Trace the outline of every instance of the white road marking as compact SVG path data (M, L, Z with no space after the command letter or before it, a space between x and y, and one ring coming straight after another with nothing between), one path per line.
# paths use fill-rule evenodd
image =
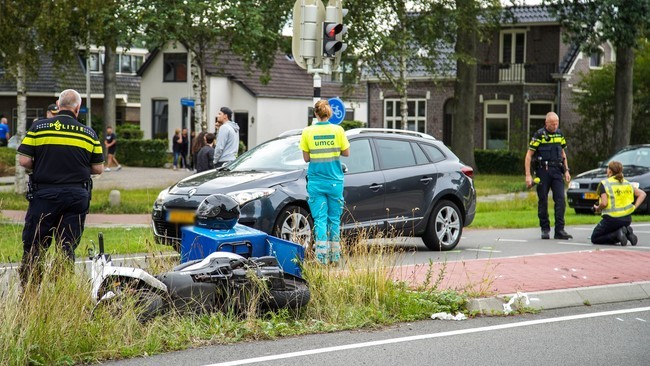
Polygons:
M492 249L478 249L468 248L464 250L467 251L480 252L497 253L501 253L501 251Z
M646 322L646 320L641 318L634 318L637 320L642 322Z
M514 239L506 239L498 238L497 241L502 242L528 242L528 240Z
M490 326L427 334L376 341L358 343L293 352L264 356L205 365L203 366L223 366L240 365L264 362L332 352L393 344L459 335L529 326L536 325L592 318L606 316L650 311L650 307L643 307L639 308L627 309L585 314L573 315L554 318L533 320Z

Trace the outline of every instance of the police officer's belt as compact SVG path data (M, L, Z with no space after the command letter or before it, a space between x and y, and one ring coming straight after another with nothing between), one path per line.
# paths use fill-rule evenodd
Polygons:
M562 161L540 160L536 162L538 168L539 167L543 167L547 166L552 167L563 167L563 163Z
M40 183L34 183L34 188L35 190L52 188L80 188L87 189L88 187L88 182L80 182L76 183L62 183L58 184Z

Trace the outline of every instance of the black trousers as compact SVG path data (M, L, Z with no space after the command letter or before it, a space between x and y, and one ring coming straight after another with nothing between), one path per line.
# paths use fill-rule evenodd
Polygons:
M565 202L565 194L564 175L560 167L554 166L544 167L536 169L536 174L540 179L540 183L537 184L538 206L538 216L541 229L546 231L550 231L550 222L548 212L548 196L549 190L553 192L554 209L555 227L555 231L563 230L565 226L564 218L566 205Z
M618 239L617 232L620 228L629 226L632 221L631 215L620 217L612 217L608 215L604 215L601 220L594 229L592 233L591 240L593 244L614 244L618 243Z
M76 256L74 252L80 241L84 228L85 220L89 207L89 192L85 188L67 187L65 188L50 188L40 189L33 193L25 219L25 224L22 235L23 247L23 255L20 272L21 282L24 286L32 274L37 275L39 280L41 273L39 259L49 248L53 239L57 241L57 244L73 264Z

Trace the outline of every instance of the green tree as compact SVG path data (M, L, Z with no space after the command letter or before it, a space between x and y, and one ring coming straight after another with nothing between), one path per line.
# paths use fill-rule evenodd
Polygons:
M55 65L59 65L61 69L75 60L76 48L75 42L81 27L76 18L70 16L74 7L74 1L62 0L55 2L62 7L53 7L54 2L44 2L29 0L11 0L0 2L0 32L3 36L0 45L1 66L5 71L5 78L15 81L17 94L17 127L14 133L21 142L24 137L26 125L27 91L27 80L38 78L38 72L41 62L41 55L46 54L51 57ZM24 193L26 186L25 170L21 167L16 158L16 175L15 188L17 193ZM64 7L68 11L61 11Z
M647 31L650 27L650 0L601 0L597 1L583 0L544 0L544 4L549 5L551 11L557 14L563 26L567 31L566 35L568 39L581 45L582 49L590 54L597 51L599 46L606 42L611 42L616 50L614 113L615 128L612 130L610 151L617 150L629 144L632 130L634 55L639 46L639 41L643 36L647 36Z
M229 50L240 57L248 67L255 66L263 72L263 82L268 82L268 73L273 64L276 52L282 43L281 29L287 21L293 3L281 0L233 0L215 1L193 0L174 0L170 1L158 0L141 0L142 23L149 45L161 46L170 41L177 41L184 45L191 53L191 63L192 81L199 100L195 107L202 128L207 128L207 102L206 67L208 63L216 61L219 51Z
M592 168L615 152L610 145L603 148L603 142L608 140L616 128L615 119L615 80L616 70L615 65L609 64L598 70L592 71L583 78L576 88L586 91L575 95L574 100L577 110L581 117L581 122L568 130L567 135L575 137L571 140L576 142L576 147L572 148L573 154L572 160L578 172ZM630 144L636 144L647 143L650 139L650 45L647 40L641 40L635 59L633 76L635 81L633 91L634 104L632 129L635 133L631 135Z
M452 63L442 64L446 57L441 57L445 44L449 45L453 35L453 24L448 22L452 4L448 1L419 0L407 2L399 0L349 0L344 5L350 10L344 21L350 25L346 39L349 46L345 53L353 55L356 64L349 68L349 82L354 82L363 76L369 78L377 78L380 82L388 84L400 97L400 111L402 128L407 128L409 83L416 73L420 74L424 70L431 75L441 76L451 69ZM432 80L439 79L432 76Z

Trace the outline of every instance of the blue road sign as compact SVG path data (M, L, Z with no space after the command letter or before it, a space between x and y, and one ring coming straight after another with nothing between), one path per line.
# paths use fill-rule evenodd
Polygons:
M86 106L82 106L80 109L79 113L86 113L88 112L88 108Z
M181 98L181 104L182 106L193 107L195 106L195 102L194 99L188 98Z
M333 124L340 124L344 119L346 111L344 103L341 99L337 97L333 97L328 100L333 112L331 118L330 116L329 122Z

